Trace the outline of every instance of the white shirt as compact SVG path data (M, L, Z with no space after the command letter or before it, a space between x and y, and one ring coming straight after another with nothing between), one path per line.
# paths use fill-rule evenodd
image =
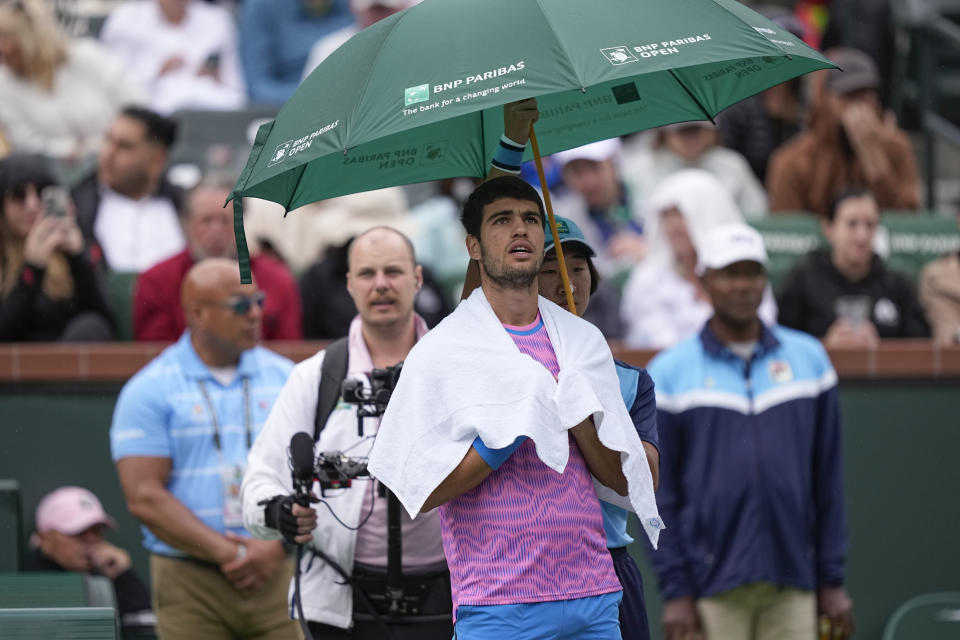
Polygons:
M66 62L55 71L52 90L48 91L36 84L14 75L7 66L0 64L0 129L14 150L45 154L58 158L96 153L115 114L125 105L145 102L144 90L128 75L124 65L93 40L77 40L68 45Z
M185 239L176 209L171 201L165 198L151 197L134 200L104 187L94 227L94 234L103 252L105 260L112 270L126 272L141 272L182 251L186 245Z
M179 24L170 23L154 0L137 0L121 4L110 15L103 27L101 38L105 45L126 61L131 72L148 87L151 107L161 113L168 114L183 108L217 109L230 110L242 107L246 101L245 88L237 50L235 23L229 12L220 6L194 1L189 3L184 20ZM198 74L212 56L217 58L217 78ZM176 57L183 59L183 67L160 75L160 71L166 61Z

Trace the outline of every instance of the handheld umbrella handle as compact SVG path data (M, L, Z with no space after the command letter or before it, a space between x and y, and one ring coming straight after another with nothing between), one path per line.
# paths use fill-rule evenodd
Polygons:
M555 217L546 180L541 157L533 123L531 121L530 130L530 142L543 194L545 206L553 239L560 273L566 297L569 310L576 315L577 311L573 296L559 235L557 230Z

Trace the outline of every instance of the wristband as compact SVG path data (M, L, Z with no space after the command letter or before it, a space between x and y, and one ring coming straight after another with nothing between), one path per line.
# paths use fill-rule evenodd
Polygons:
M494 168L504 172L516 175L520 173L523 160L523 155L526 145L521 145L512 140L505 135L503 135L500 140L491 163Z

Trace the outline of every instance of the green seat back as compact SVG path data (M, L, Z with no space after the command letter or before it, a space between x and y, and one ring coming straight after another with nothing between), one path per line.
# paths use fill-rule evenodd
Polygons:
M960 592L942 592L919 595L906 601L894 612L884 630L883 640L955 640L960 637Z
M114 315L117 329L115 339L121 341L133 341L133 303L134 287L139 273L133 272L110 272L107 277L107 284L108 296Z
M21 640L82 640L115 640L118 636L113 609L104 607L66 607L62 608L18 608L0 609L0 637Z

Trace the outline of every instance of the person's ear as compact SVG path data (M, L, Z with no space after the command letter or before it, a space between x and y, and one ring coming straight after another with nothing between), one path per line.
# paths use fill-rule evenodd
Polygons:
M468 234L465 240L467 250L471 259L480 261L481 257L481 252L479 239L475 236Z
M421 265L416 265L415 270L416 289L419 291L423 285L423 270Z
M353 296L352 285L352 280L351 275L348 270L348 272L346 276L346 288L351 297Z

